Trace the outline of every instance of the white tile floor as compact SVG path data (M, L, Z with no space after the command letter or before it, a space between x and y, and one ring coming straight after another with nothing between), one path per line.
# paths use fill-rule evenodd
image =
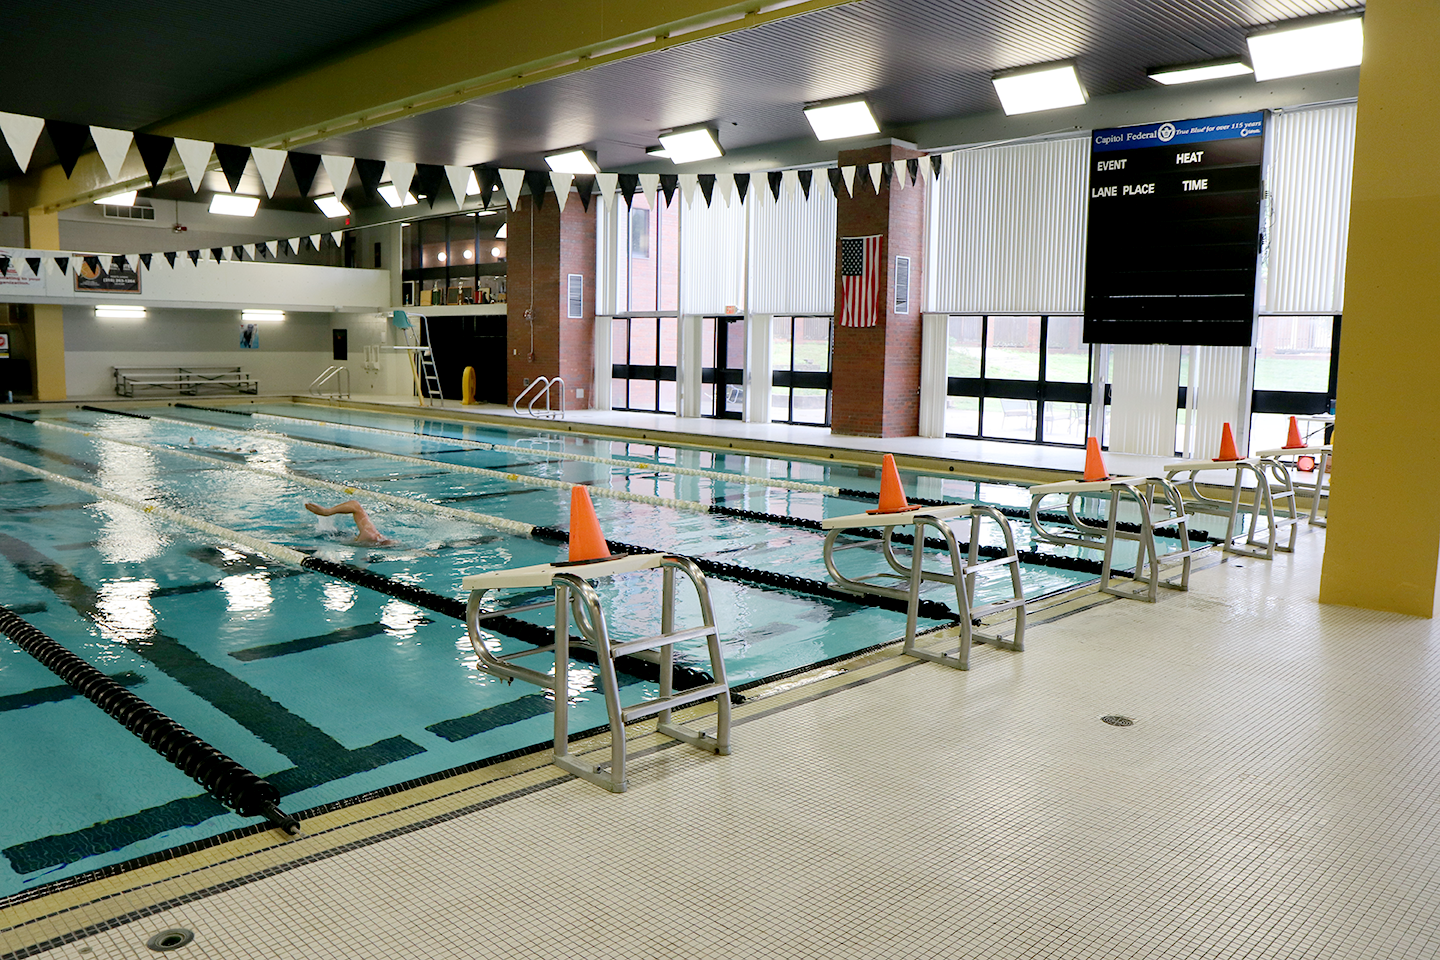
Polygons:
M197 940L174 955L195 958L358 957L752 958L1315 957L1415 958L1440 956L1440 634L1433 622L1316 603L1324 532L1307 532L1295 554L1269 562L1232 559L1196 573L1191 594L1165 594L1157 605L1115 600L1031 628L1023 655L979 647L970 673L883 656L839 677L741 708L731 757L708 757L679 746L635 761L630 793L615 796L541 768L528 795L181 903L50 950L59 957L151 957L144 940L170 925L194 929ZM76 910L75 927L144 907L144 890ZM1101 723L1107 713L1134 718L1129 728ZM8 931L6 949L26 947L21 931Z

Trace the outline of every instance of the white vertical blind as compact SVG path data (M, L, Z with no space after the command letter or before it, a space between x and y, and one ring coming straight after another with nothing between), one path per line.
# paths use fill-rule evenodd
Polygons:
M692 203L682 203L680 214L680 312L692 314L722 314L728 306L745 311L747 214L744 205L735 194L729 203L724 202L722 190L716 187L711 205L707 206L702 193L697 190Z
M750 312L746 318L746 359L745 364L743 418L746 422L767 423L771 421L771 401L773 386L773 340L774 318L772 314Z
M1355 131L1356 104L1347 103L1281 112L1274 116L1271 132L1271 159L1268 181L1270 196L1270 223L1268 281L1262 312L1334 314L1342 312Z
M1189 425L1190 439L1188 455L1199 458L1216 456L1220 448L1223 424L1230 423L1237 443L1242 443L1243 427L1248 418L1249 385L1245 381L1245 354L1253 348L1239 347L1196 346L1191 348L1190 375L1193 397L1187 398L1187 405L1193 412L1193 419Z
M923 437L943 437L945 433L945 408L948 389L947 363L948 357L948 315L941 313L922 313L920 406L919 413L919 435Z
M1176 448L1176 425L1180 348L1174 345L1113 345L1112 395L1109 446L1111 451L1152 456L1173 456Z
M784 191L776 202L762 175L754 178L747 202L751 220L749 310L780 315L811 314L832 315L834 305L837 202L824 170L815 171L808 201L801 190Z
M1089 138L1073 138L989 147L957 152L931 192L927 310L950 313L1077 313L1082 308Z

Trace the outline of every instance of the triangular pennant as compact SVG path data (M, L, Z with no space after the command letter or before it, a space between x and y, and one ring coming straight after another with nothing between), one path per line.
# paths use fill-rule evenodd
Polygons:
M881 189L884 163L879 162L868 164L868 174L871 185L877 195Z
M223 247L210 248L210 252L214 261L218 263L224 261L225 257L225 252Z
M176 137L174 143L175 149L181 160L192 187L192 192L199 192L213 151L213 143L206 141L201 141Z
M798 182L805 198L808 201L810 197L810 193L813 177L813 170L807 169L796 171Z
M473 166L472 169L476 176L483 207L488 208L497 182L497 171L492 167L483 164Z
M169 265L173 269L176 262L177 252L166 252L163 254Z
M330 233L330 235L336 247L338 248L342 245L343 231L334 231Z
M618 174L618 184L620 192L628 207L633 204L633 197L639 185L639 178L637 174Z
M152 186L157 188L175 142L174 138L142 133L135 133L133 139Z
M751 179L750 173L738 173L733 175L733 178L738 196L742 204L746 201Z
M797 171L793 170L786 170L782 172L782 185L783 193L787 201L793 200L798 183Z
M954 162L956 155L956 151L952 151L942 154L942 175L948 178L953 168Z
M843 181L841 173L838 167L828 167L826 173L833 193L838 199Z
M432 209L435 201L439 196L446 179L446 171L443 166L430 164L416 164L413 178L411 184L412 188L411 192L418 196L423 196ZM463 194L456 199L457 205L463 202Z
M545 197L549 183L549 177L545 171L525 171L524 180L529 189L536 210L543 208Z
M659 174L641 173L639 177L640 190L648 199L649 206L653 210L658 208L658 196Z
M287 157L301 197L306 199L309 195L321 162L321 155L290 151Z
M406 198L410 191L416 167L415 163L395 162L385 162L382 181L387 180L392 184L403 207L407 202Z
M598 173L597 178L597 185L600 197L606 204L611 204L618 185L618 175L611 173Z
M781 171L769 171L767 174L768 185L774 201L779 203L781 186L783 181L783 176Z
M359 177L363 189L367 198L372 201L379 199L378 188L383 179L386 165L383 161L357 158L354 162L354 168Z
M919 174L920 160L917 158L911 158L906 161L909 183L912 187L915 185Z
M267 197L273 197L274 190L277 185L287 157L286 151L264 148L252 148L251 154L260 177Z
M201 251L197 249L188 251L187 254L192 262L192 265L198 266L201 256Z
M116 255L111 257L111 267L112 271L119 272L126 270L128 267L128 257L124 255Z
M840 167L842 177L846 190L847 196L854 197L854 191L853 187L856 173L854 164Z
M244 252L247 258L253 262L256 258L256 254L257 244L244 244Z
M346 190L351 173L354 167L354 158L326 155L322 155L321 160L331 184L332 192L337 198L341 198Z
M525 171L516 169L502 168L498 171L508 203L512 211L516 208L525 176Z
M263 246L267 254L268 258L273 259L277 258L277 249L278 245L276 241L264 241Z
M687 205L693 206L695 191L698 184L698 178L697 174L683 173L677 175L677 184L681 191L684 200Z
M697 176L697 183L705 200L707 207L712 204L713 195L716 179L715 175L711 174L701 174Z
M592 174L575 175L575 186L584 210L588 212L590 208L590 202L596 186L596 176Z
M937 154L933 154L929 157L932 170L932 174L934 179L938 180L941 171L942 163L941 155Z
M43 265L43 257L27 257L25 260L30 269L33 276L39 277L41 269Z
M235 245L230 248L229 260L244 262L245 259L245 251L243 245Z
M89 129L86 125L54 120L47 120L44 125L68 180L89 138Z
M99 272L100 265L98 256L91 255L83 256L83 262L90 270Z
M41 118L4 112L0 112L0 131L22 173L26 172L38 138L45 125L45 121Z
M61 274L65 276L68 272L70 257L57 257L53 258L53 262Z
M291 255L298 255L301 251L302 238L296 237L284 241L288 246Z
M143 253L138 255L140 261L146 270L151 269L153 254L149 253Z
M551 184L556 196L562 214L575 176L570 173L550 172L550 178Z
M897 189L903 190L906 185L906 181L904 161L900 160L896 160L891 164L892 169L886 172L890 178L891 183L896 185Z
M249 147L230 144L215 143L214 151L232 193L237 192L250 157L251 151Z
M467 188L473 173L469 167L457 165L446 165L443 170L450 187L452 196L455 200L457 207L463 205L466 196Z
M313 235L309 235L309 241L313 249L317 252L321 252L322 234L315 234Z
M103 164L111 181L116 182L121 179L121 170L133 138L132 132L128 131L92 125L89 129Z
M720 190L721 196L724 202L727 207L731 205L734 194L734 184L733 175L727 173L718 175L716 182Z
M4 277L8 272L11 259L9 256L0 255L0 277Z

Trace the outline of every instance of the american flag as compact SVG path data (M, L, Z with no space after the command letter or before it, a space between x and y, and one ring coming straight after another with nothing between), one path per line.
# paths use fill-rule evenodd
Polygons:
M882 235L856 238L842 238L840 247L842 297L839 324L843 326L871 327L878 323L877 307L880 296L880 270Z

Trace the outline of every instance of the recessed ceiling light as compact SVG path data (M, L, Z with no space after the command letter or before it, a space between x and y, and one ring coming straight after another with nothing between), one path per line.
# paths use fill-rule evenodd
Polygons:
M137 191L131 190L100 198L93 201L96 205L134 206L137 194Z
M1168 85L1180 84L1249 74L1254 71L1238 57L1178 66L1157 67L1148 71L1148 76L1157 82Z
M824 141L876 134L880 131L867 102L863 98L816 104L805 107L805 115L818 139Z
M1084 104L1086 99L1073 64L1068 62L1020 68L996 74L992 80L1006 115L1013 115Z
M267 309L243 309L242 314L242 320L247 323L264 322L279 322L285 320L285 315L283 311Z
M722 157L725 153L718 141L718 132L712 128L703 126L675 130L660 135L661 143L674 163L681 164Z
M377 192L390 208L397 208L402 206L399 197L398 192L392 182L378 186ZM403 205L412 205L418 202L414 196L407 191Z
M133 305L96 305L95 310L96 318L117 319L144 319L147 315L145 307Z
M255 197L226 194L216 194L212 198L209 208L210 213L230 216L253 217L258 209L259 199Z
M1249 36L1247 40L1256 80L1261 81L1356 66L1361 62L1363 43L1363 18L1357 17L1306 23L1295 26L1286 26Z
M315 205L329 218L333 219L348 216L350 211L338 198L333 195L316 198Z
M503 251L501 247L497 246L491 248L491 252L492 256L498 258L503 255Z
M555 172L577 174L598 174L600 170L591 151L575 148L548 155L544 157L551 170Z
M473 260L473 251L468 248L463 251L463 255L465 260Z

